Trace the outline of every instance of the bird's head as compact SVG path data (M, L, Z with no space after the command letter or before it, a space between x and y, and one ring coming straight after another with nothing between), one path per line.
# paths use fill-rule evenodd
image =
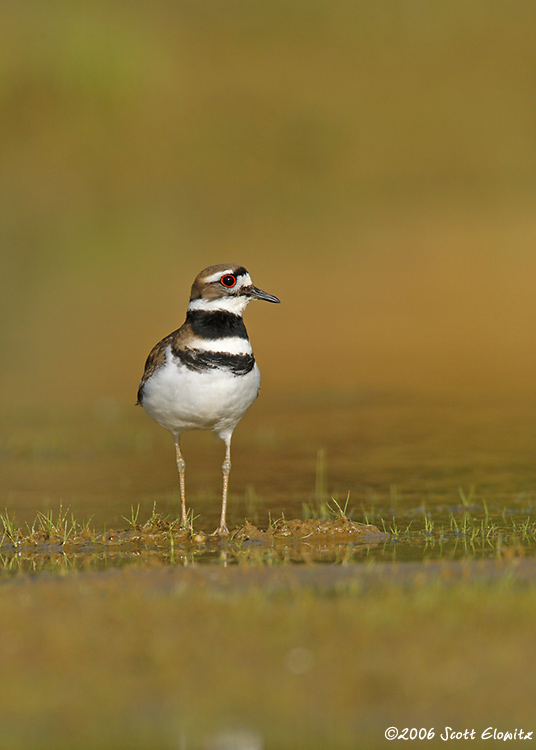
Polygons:
M189 310L224 310L236 314L241 315L249 302L257 299L275 303L281 302L278 298L263 291L253 285L249 274L245 268L237 264L221 264L208 267L199 273L192 285Z

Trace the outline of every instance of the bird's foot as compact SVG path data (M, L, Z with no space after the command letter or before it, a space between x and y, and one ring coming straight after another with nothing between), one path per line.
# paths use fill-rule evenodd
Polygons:
M225 537L229 536L229 531L226 525L224 524L220 524L218 528L211 534L211 536L216 537Z
M182 531L187 531L191 533L193 532L193 523L191 519L183 517L178 528Z

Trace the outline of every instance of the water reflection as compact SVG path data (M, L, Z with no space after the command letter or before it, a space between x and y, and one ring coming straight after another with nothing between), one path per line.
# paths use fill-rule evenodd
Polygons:
M373 560L459 559L534 553L536 534L536 430L536 407L530 405L423 402L402 396L356 395L272 401L255 407L236 434L229 518L236 529L247 519L261 529L278 519L329 518L338 506L354 521L373 524L387 536L380 542L356 544L352 541L323 544L279 540L268 548L256 544L180 546L142 544L133 549L130 541L119 549L108 541L104 547L78 547L75 551L59 546L53 550L25 549L9 549L9 531L4 525L2 551L4 569L72 566L101 568L115 565L221 563L223 553L227 564L306 562L352 563ZM133 409L114 407L113 412L70 415L31 414L4 421L1 450L4 517L17 523L23 535L35 529L37 511L54 516L64 507L65 523L77 523L96 534L129 528L133 511L139 507L139 524L143 525L154 510L170 521L177 517L178 490L173 457L167 441ZM193 508L196 529L210 531L217 523L220 476L217 470L221 445L206 435L192 434L184 437L189 470L188 501Z

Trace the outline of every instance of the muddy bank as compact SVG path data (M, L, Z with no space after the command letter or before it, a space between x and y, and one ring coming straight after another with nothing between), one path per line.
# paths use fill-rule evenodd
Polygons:
M11 527L0 541L0 559L4 570L26 570L30 572L66 565L81 567L92 565L99 567L135 563L186 565L196 562L240 563L342 561L348 550L371 548L385 541L389 537L373 525L356 523L344 517L324 520L291 520L279 519L263 530L248 522L225 537L212 536L203 532L178 528L177 522L171 522L154 513L144 525L132 524L130 529L97 532L87 527L34 527L26 534L19 528Z

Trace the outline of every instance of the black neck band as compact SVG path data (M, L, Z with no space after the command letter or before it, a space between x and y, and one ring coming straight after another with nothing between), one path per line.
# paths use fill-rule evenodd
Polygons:
M237 315L223 310L205 311L207 310L189 310L187 313L186 322L190 324L193 333L200 338L213 339L235 337L244 339L248 339L247 332L241 315Z

